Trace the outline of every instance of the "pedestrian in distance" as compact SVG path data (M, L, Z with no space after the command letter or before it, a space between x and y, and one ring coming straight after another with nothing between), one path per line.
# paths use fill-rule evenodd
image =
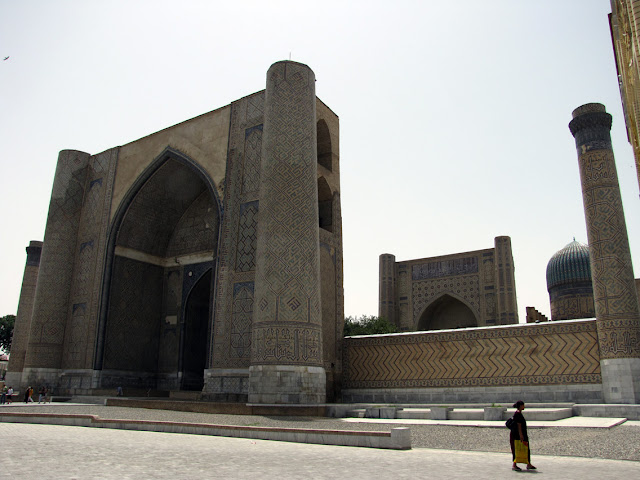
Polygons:
M14 391L15 390L11 387L13 386L9 386L6 396L7 404L11 404Z
M527 470L536 470L536 467L531 464L528 435L526 421L522 412L525 408L525 404L523 400L519 400L512 406L517 409L513 416L513 425L510 430L510 444L512 455L512 470L517 471L523 471L516 463L526 463Z
M42 385L39 390L39 400L38 402L39 404L43 402L43 400L46 404L46 396L47 390L45 386L43 385Z

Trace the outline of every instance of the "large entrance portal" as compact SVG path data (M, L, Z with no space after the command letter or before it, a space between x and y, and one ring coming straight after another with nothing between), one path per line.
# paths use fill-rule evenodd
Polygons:
M458 299L449 295L445 294L432 302L424 311L418 323L417 331L434 330L464 328L478 326L476 317L471 309L464 303Z
M102 388L119 386L151 390L202 390L203 372L206 367L208 336L212 322L212 281L217 248L219 224L219 207L209 180L193 163L174 152L169 152L156 161L131 189L115 216L110 239L110 256L107 274L108 282L107 303L103 311L103 324L96 364L102 371Z

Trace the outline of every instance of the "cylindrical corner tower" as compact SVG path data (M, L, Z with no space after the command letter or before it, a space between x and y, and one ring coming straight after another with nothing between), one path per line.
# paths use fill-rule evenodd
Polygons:
M573 111L573 120L568 124L576 143L580 172L589 247L603 386L603 395L607 403L640 403L640 315L625 221L613 151L611 145L610 133L612 118L601 104L591 103L582 106Z
M379 306L378 315L385 318L391 323L399 327L396 322L396 287L395 264L395 256L391 254L381 254L379 258Z
M28 347L25 361L23 378L27 381L56 384L61 363L65 329L69 311L69 297L71 288L79 222L84 199L84 194L87 166L90 155L86 153L72 150L64 150L60 152L54 179L36 288Z
M501 325L516 324L519 322L517 307L517 301L515 283L515 269L512 252L511 241L510 236L499 236L494 238L495 254L495 276L498 289L497 296L497 313L498 319L497 323Z
M265 101L258 228L254 313L252 331L252 357L249 381L249 402L268 404L304 404L323 403L326 397L325 372L323 366L319 247L319 226L317 179L316 116L315 75L307 65L283 60L271 66L267 74Z
M17 386L21 384L21 379L30 333L32 314L43 242L39 241L31 241L26 249L27 257L23 278L18 307L12 339L11 352L6 379L7 384Z

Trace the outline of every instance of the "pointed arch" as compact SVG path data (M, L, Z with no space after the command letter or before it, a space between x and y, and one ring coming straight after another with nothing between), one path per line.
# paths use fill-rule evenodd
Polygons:
M447 292L442 294L435 298L423 309L422 313L418 319L415 330L417 331L434 330L451 329L473 327L478 327L478 316L473 307L462 298L452 293Z
M143 284L140 288L148 298L161 305L166 304L168 283L172 274L181 271L178 255L205 250L213 253L213 266L211 297L213 302L213 291L217 275L217 262L223 209L215 184L207 172L196 162L183 153L168 147L149 164L133 183L121 201L111 222L107 236L107 245L94 362L94 369L99 370L105 368L106 342L112 343L112 339L107 339L108 322L112 313L111 301L114 294L120 295L118 299L119 316L131 315L122 304L135 303L134 295L121 299L128 294L120 279L115 285L119 293L114 291L114 276L127 279L135 285L136 280ZM198 210L207 212L215 221L205 222L212 234L189 235L177 227L190 223L181 220L186 216L199 214ZM157 319L158 326L153 325L153 329L160 329L161 317L166 311L156 305L146 309L143 313ZM118 248L137 252L139 259L121 261L122 257L116 255ZM151 342L140 355L150 356L159 355L159 346ZM119 341L128 342L128 334L111 335ZM141 372L150 370L148 362L138 368ZM182 287L177 279L174 286L177 290ZM167 271L169 280L160 278ZM174 262L168 261L168 256L175 257ZM170 315L166 318L176 318Z

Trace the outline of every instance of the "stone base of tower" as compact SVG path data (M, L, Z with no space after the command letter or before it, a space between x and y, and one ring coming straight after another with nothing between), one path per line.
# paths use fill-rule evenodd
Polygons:
M249 367L249 403L260 404L320 404L326 402L326 376L324 367L276 365L259 365Z
M217 368L213 369L205 369L204 374L204 387L202 391L203 398L211 401L222 402L242 402L246 403L248 399L249 381L249 369L245 368L239 369L224 369Z
M603 392L603 396L606 403L619 404L633 404L640 403L640 358L624 358L622 359L602 359L600 362L602 378Z
M20 390L22 383L22 372L15 372L7 371L5 375L4 382L6 386L10 386L14 388L14 390Z
M21 374L20 382L15 382L13 385L14 389L18 387L23 390L28 386L33 387L35 393L40 386L47 385L51 387L57 386L59 381L61 370L50 368L24 368Z

